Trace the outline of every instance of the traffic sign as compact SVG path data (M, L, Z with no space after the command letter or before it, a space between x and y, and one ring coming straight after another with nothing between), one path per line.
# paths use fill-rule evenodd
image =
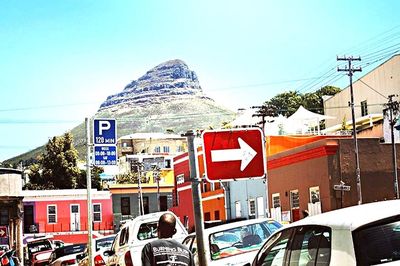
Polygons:
M95 155L94 160L94 164L99 166L110 165L116 165L117 163L117 157L116 146L95 146L94 149L94 153Z
M202 133L204 161L205 163L205 171L206 177L210 182L222 180L232 180L250 178L260 178L265 176L266 170L266 160L263 133L259 128L249 128L245 129L236 129L213 131L205 131Z
M351 187L347 185L341 184L339 185L334 185L334 190L343 191L350 191L350 189Z
M116 120L114 119L94 119L94 134L93 141L95 145L116 145L117 141L116 136Z
M0 226L0 237L3 238L7 237L8 236L7 233L7 226Z

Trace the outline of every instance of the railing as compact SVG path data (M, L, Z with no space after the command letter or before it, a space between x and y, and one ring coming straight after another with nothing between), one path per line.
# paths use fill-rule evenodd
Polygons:
M86 223L81 223L77 225L69 223L42 224L35 224L36 228L36 232L32 232L32 230L30 230L30 225L24 226L24 233L44 233L67 232L74 232L87 231L88 229L87 223L85 222ZM92 229L94 231L99 231L99 233L106 233L107 231L114 230L114 223L112 222L93 222Z

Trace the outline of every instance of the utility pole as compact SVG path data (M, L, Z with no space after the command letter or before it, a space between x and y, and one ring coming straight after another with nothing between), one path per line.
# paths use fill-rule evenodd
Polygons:
M198 175L197 170L197 147L195 147L194 142L195 135L192 130L187 132L181 136L187 137L188 149L189 160L190 172L190 177L192 184L192 191L193 205L195 220L195 230L197 242L197 248L199 263L199 265L203 266L207 266L207 262L205 254L204 224L203 211L202 205L200 184L201 180Z
M254 109L258 109L258 110L254 115L253 113L253 117L261 117L261 121L260 123L262 127L262 132L264 140L264 144L266 148L267 147L265 130L265 126L266 122L273 122L273 120L268 120L268 121L264 118L273 116L272 117L277 115L277 110L273 106L267 105L264 105L260 106L253 106L250 108ZM267 157L265 161L266 163L266 171L264 179L265 186L266 192L266 201L267 217L270 217L269 201L268 176L268 159ZM268 156L268 154L266 151L266 156Z
M93 236L92 227L92 210L91 189L91 152L92 144L90 140L90 120L89 118L85 118L86 134L86 143L87 149L86 160L86 164L87 198L87 205L88 215L87 219L88 237L88 249L87 247L88 255L88 260L89 266L93 266L92 241Z
M131 161L131 173L136 172L138 176L138 202L139 212L139 216L144 214L143 197L142 193L141 180L142 173L143 167L143 163L136 161Z
M357 137L356 128L355 118L354 103L354 98L352 77L354 72L360 72L362 71L361 67L357 67L357 68L352 67L352 61L361 61L361 57L355 58L351 57L353 56L347 57L343 56L345 57L337 57L337 61L346 61L348 62L348 66L344 68L337 68L337 71L342 72L348 72L348 74L350 81L350 90L351 102L350 100L349 104L351 107L352 118L353 136L355 148L356 171L356 180L358 196L358 205L362 204L362 200L361 181L360 172L359 153Z
M385 109L383 109L383 112L386 116L389 110L389 122L391 129L391 140L392 154L393 170L394 186L394 190L396 199L399 199L399 187L398 183L397 166L396 149L394 135L394 127L397 121L396 117L399 113L399 102L393 100L394 97L398 97L398 95L388 95L388 102Z

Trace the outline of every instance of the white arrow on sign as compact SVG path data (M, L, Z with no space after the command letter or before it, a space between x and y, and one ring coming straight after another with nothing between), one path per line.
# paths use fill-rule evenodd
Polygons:
M0 230L0 236L5 236L5 232L6 233L4 230Z
M252 148L244 141L240 138L238 138L238 140L240 147L239 149L235 149L215 150L211 150L211 158L212 162L216 162L233 161L241 160L241 165L240 170L243 171L257 154L257 152Z

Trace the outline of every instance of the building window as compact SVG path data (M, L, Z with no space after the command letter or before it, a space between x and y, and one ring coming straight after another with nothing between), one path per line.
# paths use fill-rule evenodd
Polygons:
M49 224L52 224L57 223L57 210L56 205L48 205L47 208L47 220Z
M156 153L160 153L161 151L161 150L160 146L156 146L154 149L155 154Z
M184 179L184 174L180 174L176 176L177 184L183 184L185 180Z
M168 209L168 200L167 196L160 196L160 211L167 211Z
M93 204L93 222L101 222L101 204L97 203L99 204Z
M128 215L132 214L130 212L130 198L128 197L121 197L121 214L124 215Z
M292 190L294 191L290 191L290 199L291 207L292 209L296 209L299 208L299 194L298 190Z
M210 185L210 189L211 191L215 191L215 183L211 182Z
M272 195L272 204L273 208L276 208L281 207L280 196L280 194L279 193L275 193L273 194Z
M320 193L318 185L317 187L311 187L309 188L310 194L310 202L313 203L320 202Z
M210 221L211 219L211 217L210 212L206 212L204 215L204 220L206 221Z
M168 146L163 146L163 152L165 153L169 153L170 151L170 147Z
M172 167L171 159L165 159L164 164L164 168L167 169L171 169Z
M255 199L249 199L249 216L255 216L256 210L256 204Z
M368 115L368 111L367 100L363 101L361 103L361 116L365 116Z
M183 146L177 146L177 152L179 153L180 152L184 152L184 150Z

